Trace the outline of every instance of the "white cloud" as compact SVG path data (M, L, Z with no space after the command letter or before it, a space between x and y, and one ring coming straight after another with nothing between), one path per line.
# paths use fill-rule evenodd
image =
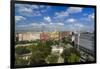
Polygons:
M61 26L65 24L61 23L58 23L58 25L62 25Z
M65 23L55 22L57 23L50 22L50 23L46 25L47 27L47 25L52 27L53 26L63 26L64 24Z
M69 24L67 26L69 30L76 31L74 30L79 31L84 31L82 30L86 29L86 27L84 23L83 22L79 22L81 21L74 18L70 18L66 20L66 24L67 23Z
M42 5L38 6L40 5L35 5L23 4L15 4L16 9L16 13L17 12L22 15L27 16L38 16L42 15L41 12L46 12L50 7L51 6L46 6Z
M24 7L22 8L21 9L20 7L19 12L23 12L32 13L34 11L30 8Z
M48 16L43 18L45 19L44 20L48 22L51 22L51 18Z
M39 26L39 24L37 23L33 23L29 24L29 26Z
M25 20L26 18L22 16L15 16L15 19L16 21Z
M15 4L15 7L19 7L18 8L23 6L23 4Z
M83 8L77 7L70 7L64 11L58 12L55 13L56 16L53 18L61 18L59 19L64 18L69 16L69 14L82 12Z
M43 25L42 26L47 24L43 22L39 25Z
M16 13L17 11L20 15L29 16L37 16L41 15L40 11L35 10L40 8L38 7L40 6L35 5L31 5L23 4L24 5L20 4L17 4L15 5L16 9Z
M45 12L47 12L50 8L51 6L40 5L41 10L40 11L45 14Z
M53 25L53 23L51 22L48 24Z
M37 5L33 5L29 6L31 9L39 9L39 6Z
M67 17L69 15L67 11L63 11L61 12L56 12L55 14L57 18Z
M44 8L46 6L44 5L40 5L40 8Z
M80 19L80 20L88 23L94 23L94 19L95 17L94 13L89 14L85 15L86 16Z
M28 25L27 25L19 25L16 27L23 27L21 28L28 27Z
M16 27L24 27L31 28L36 27L34 28L39 28L43 26L47 26L49 25L43 22L39 23L32 23L19 25Z
M31 8L23 7L25 8L21 8L18 10L20 14L28 16L40 16L42 14L38 11L36 11Z
M88 28L83 24L81 23L75 23L73 24L68 25L68 29L72 31L83 31Z
M94 19L94 13L93 13L88 16L90 19Z
M69 7L67 10L68 13L77 13L82 12L82 9L84 8L78 7Z
M72 18L68 19L65 21L68 22L72 23L78 21L76 19Z
M26 8L24 7L34 9L38 9L40 7L38 5L34 5L24 4L15 4L15 7L22 8Z
M32 7L31 6L33 5L21 4L15 4L15 6L17 9L17 11L22 12L32 12Z
M49 25L43 22L40 23L32 23L28 25L31 27L39 27L45 26Z
M74 26L78 28L80 28L84 27L84 25L80 23L75 23Z

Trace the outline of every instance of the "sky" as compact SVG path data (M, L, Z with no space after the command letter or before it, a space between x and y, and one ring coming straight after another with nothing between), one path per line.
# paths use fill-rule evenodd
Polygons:
M93 32L94 30L94 15L95 17L94 13L95 15L94 10L95 12L94 8L90 7L82 7L66 6L68 5L64 6L57 6L45 5L27 4L15 4L15 30L18 31L84 31Z

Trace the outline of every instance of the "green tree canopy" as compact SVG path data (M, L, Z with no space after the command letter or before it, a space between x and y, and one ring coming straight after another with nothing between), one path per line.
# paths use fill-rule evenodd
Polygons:
M51 53L51 47L46 45L46 43L41 43L41 45L36 46L32 46L31 48L32 54L30 59L31 59L30 65L31 64L42 64L46 63L45 60L47 56Z
M28 64L29 60L26 60L21 57L18 56L18 54L15 58L15 65L19 66L23 66Z
M78 62L80 58L80 54L79 51L78 51L74 48L65 48L62 54L62 58L63 57L65 62L68 63L74 62Z
M50 63L57 63L58 61L59 56L54 54L52 54L47 57L47 61Z
M21 47L16 47L15 49L15 53L19 55L26 54L26 53L30 53L30 50L25 47L21 46L23 47L19 46Z

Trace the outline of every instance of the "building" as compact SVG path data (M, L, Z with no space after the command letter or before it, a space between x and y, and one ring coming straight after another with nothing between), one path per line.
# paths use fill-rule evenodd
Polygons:
M40 34L40 40L45 40L43 41L50 40L58 40L59 38L59 32L43 32L41 33Z
M35 40L40 39L40 32L22 32L20 33L16 33L15 35L15 39L16 37L15 41L31 41Z
M19 34L17 32L15 35L15 41L19 41Z
M95 48L94 50L95 46L94 48L94 34L92 33L93 34L89 33L83 33L81 34L79 35L81 36L75 35L75 42L77 49L78 47L80 51L81 50L89 54L94 55Z
M56 53L61 54L63 52L64 48L61 46L54 45L56 46L52 46L52 53Z
M59 40L59 32L48 32L48 34L50 37L50 39Z
M48 33L44 32L40 33L40 40L45 41L49 39L49 37Z
M15 33L15 41L30 41L37 40L37 39L45 41L48 40L59 40L61 37L61 39L70 35L70 32L69 31L65 32L59 32L55 31L53 32L25 32Z
M71 32L69 31L62 31L64 32L60 32L59 35L60 39L65 38L63 37L67 37L71 35Z

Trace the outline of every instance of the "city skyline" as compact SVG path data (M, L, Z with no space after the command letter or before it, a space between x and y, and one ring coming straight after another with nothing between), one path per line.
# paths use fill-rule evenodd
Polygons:
M42 30L47 31L56 31L54 30L61 31L86 31L93 32L94 30L94 17L95 9L90 7L82 8L84 7L70 7L66 5L67 6L58 6L42 5L37 5L33 4L35 5L25 4L15 4L15 30L24 31L44 31Z

